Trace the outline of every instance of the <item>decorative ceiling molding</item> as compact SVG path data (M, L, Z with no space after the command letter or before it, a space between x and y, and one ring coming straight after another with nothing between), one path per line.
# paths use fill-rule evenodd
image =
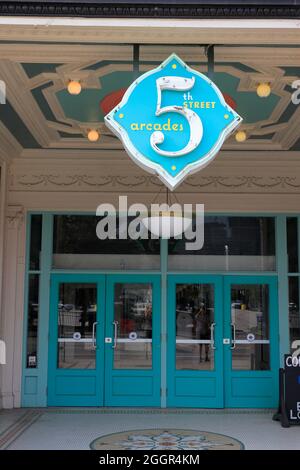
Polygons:
M132 46L115 45L99 46L84 44L73 45L51 44L37 44L33 47L28 44L0 44L0 77L6 81L9 100L31 134L42 147L52 149L55 158L57 148L67 152L70 149L82 149L81 157L86 158L86 153L96 149L103 151L116 149L121 151L122 145L101 122L82 122L66 117L58 99L56 93L64 88L69 77L80 76L88 87L102 89L101 79L107 74L119 71L132 71ZM240 150L257 151L261 150L278 151L291 148L299 139L298 123L300 118L300 106L287 122L280 122L280 118L284 113L290 103L291 95L287 88L295 78L295 71L285 73L280 64L290 63L296 68L300 60L300 48L280 47L276 48L256 47L229 47L217 46L215 50L215 71L227 73L239 79L238 92L253 92L258 82L270 81L272 85L272 92L281 98L267 118L253 123L242 123L247 133L247 142L237 143L232 135L224 145L224 150ZM198 62L195 67L203 72L206 68L206 59L203 46L162 45L159 54L164 54L174 50L190 60ZM55 63L63 63L49 72L43 72L29 78L21 64L24 60L35 63L47 63L50 56ZM141 59L149 62L140 64L140 70L143 72L153 67L152 61L157 61L158 45L141 46ZM45 117L31 91L48 84L50 85L41 91L55 117L51 121ZM89 128L98 128L102 138L96 143L89 142L85 136ZM129 63L111 63L102 67L85 70L89 67L108 58L125 61ZM249 67L254 71L234 66L234 61ZM19 155L20 148L11 150L13 154ZM6 140L14 140L7 130Z
M10 132L9 133L6 127L5 127L1 121L0 122L0 155L1 159L7 162L9 162L20 155L22 151L22 148L18 142Z
M289 148L299 140L300 136L299 130L300 114L300 107L298 104L298 107L295 112L294 115L294 119L290 121L289 126L285 129L280 131L277 137L281 142L283 147L284 148L288 149Z
M75 37L78 32L77 44L63 44L62 34L58 34L54 43L37 43L33 45L26 42L26 27L22 26L23 37L19 38L19 43L10 43L0 44L0 60L8 59L15 62L32 63L60 63L64 64L81 63L92 63L96 60L102 61L107 60L113 61L132 60L132 48L135 27L130 28L131 34L129 43L123 43L122 35L118 36L118 44L89 44L87 40L88 30L83 38L80 37L80 28L65 27L61 32L68 31L73 33ZM215 62L230 63L237 62L255 64L257 69L263 67L295 66L300 60L300 47L284 47L286 30L283 30L280 37L280 47L257 47L257 44L244 46L240 43L237 47L233 42L230 46L216 44L214 48ZM140 61L155 61L159 63L169 55L174 52L189 62L199 61L205 64L207 60L203 46L194 38L190 44L173 43L154 45L140 43ZM298 46L300 39L300 25L298 30L292 29L294 36L294 44ZM10 41L8 37L2 34L6 27L0 23L0 40ZM265 29L265 34L271 36L280 33ZM52 30L50 25L42 30L47 32ZM244 29L242 34L247 37L248 29ZM181 29L173 27L179 34ZM207 44L207 40L202 44ZM39 29L35 26L34 30Z
M66 156L66 151L59 160L53 160L51 151L44 151L41 159L38 151L32 153L26 152L27 156L15 160L10 167L9 186L9 193L15 193L12 199L17 200L17 193L32 192L54 193L56 192L71 193L75 191L84 194L107 192L116 194L129 193L141 193L157 194L163 186L156 176L148 174L128 160L124 152L109 151L103 161L96 160L97 152L94 153L95 158L88 157L84 160L79 158L80 152L74 155L69 150L69 160ZM259 152L255 153L245 152L230 152L222 151L215 161L203 171L188 178L186 182L180 185L176 193L223 193L258 194L263 193L300 194L300 152Z
M283 147L280 140L276 134L281 130L285 131L290 126L290 122L285 122L280 124L276 124L291 101L291 94L285 90L286 83L291 84L291 80L289 76L286 77L284 71L280 67L262 66L258 66L254 63L249 64L247 58L240 62L254 69L254 72L246 72L232 66L226 65L224 66L216 64L215 69L216 72L224 72L240 79L237 90L240 92L255 92L258 83L271 82L272 86L272 93L280 97L279 101L272 111L271 115L266 119L258 121L254 123L243 123L243 128L247 133L247 138L251 137L251 141L247 140L243 145L236 143L233 136L224 144L224 149L233 149L246 147L252 150L259 150L263 148L271 150L278 150L287 149L288 147ZM275 133L272 139L255 139L256 136L263 136L271 133ZM291 121L295 118L292 116Z
M59 34L54 44L50 43L49 44L37 43L34 45L26 43L26 38L20 38L19 44L0 44L0 59L8 59L16 62L31 63L43 63L47 62L62 63L66 64L91 62L96 60L109 60L113 61L120 60L132 60L132 46L124 44L97 45L89 44L82 38L77 41L84 41L79 44L63 44ZM2 39L1 32L5 26L0 25L0 39ZM45 31L49 29L44 27ZM77 32L75 28L74 33ZM26 27L24 33L26 32Z
M15 63L8 60L0 60L0 77L6 84L6 88L7 98L24 123L25 125L41 146L47 147L50 142L56 140L57 136L57 132L45 125L45 119L39 107L33 98L30 90L26 84L28 84L28 79L22 67L19 63Z
M215 47L215 60L225 62L245 62L251 64L255 63L257 69L259 65L263 67L278 66L294 66L298 61L300 57L300 49L298 46L299 42L297 34L295 32L295 44L297 47L292 48L284 47L285 32L282 32L280 36L280 46L273 49L266 47L245 46L237 47L219 46ZM268 34L274 34L271 30ZM267 43L263 44L267 46Z
M26 126L41 146L56 149L80 148L86 151L95 148L105 150L122 148L120 141L114 137L102 122L82 122L66 117L56 93L65 88L67 78L85 74L85 79L91 88L102 88L101 79L109 73L123 71L132 71L132 62L126 63L111 63L94 70L86 71L87 67L95 63L98 57L92 59L68 63L57 67L57 72L47 73L43 72L31 78L26 75L20 63L5 60L0 63L0 74L8 84L8 92L10 99ZM278 121L290 102L290 93L284 89L292 81L290 76L285 76L284 71L279 67L264 66L253 63L248 64L247 59L243 59L245 63L255 70L253 72L245 71L231 65L215 65L215 71L226 73L239 79L238 92L254 92L257 83L267 81L272 78L273 93L281 98L268 118L254 123L243 123L243 127L247 134L248 138L246 142L239 144L231 137L224 145L224 149L270 150L276 151L288 148L296 142L298 138L297 126L291 124L295 121L293 115L290 121L278 124ZM50 84L42 92L57 121L48 121L41 111L31 93L35 88ZM90 143L85 136L91 127L100 130L101 138L97 143ZM140 68L142 72L149 70L154 65L141 63ZM280 137L287 131L283 146ZM194 67L203 71L203 64ZM81 133L82 137L75 137L74 135ZM255 48L258 54L260 54L260 48ZM61 136L60 131L67 135ZM270 138L269 133L275 134Z
M111 176L92 175L84 174L62 174L53 172L49 174L44 173L24 174L13 175L10 179L10 191L60 191L62 192L72 190L80 191L113 192L117 191L136 192L155 192L164 187L155 176L141 175L140 176L124 175L119 176L115 175ZM267 192L286 193L295 193L300 194L300 176L278 176L234 175L229 176L219 175L190 177L179 188L178 193L187 192L219 192L242 193L263 193Z
M125 171L135 172L133 170L141 171L128 157L125 151L114 149L99 153L98 149L92 149L87 153L84 154L84 159L82 158L83 154L81 149L76 149L72 150L68 149L60 150L62 149L23 149L20 157L16 159L14 163L16 168L46 168L54 164L55 167L70 168L70 159L75 160L72 164L79 168L85 168L88 166L92 170L101 167L102 172L115 169L117 164L118 170L123 167ZM216 158L210 166L234 168L240 166L252 168L264 167L268 169L276 167L281 168L286 168L287 164L296 167L300 167L300 151L279 151L275 152L263 151L249 152L242 149L234 152L226 150L221 150Z

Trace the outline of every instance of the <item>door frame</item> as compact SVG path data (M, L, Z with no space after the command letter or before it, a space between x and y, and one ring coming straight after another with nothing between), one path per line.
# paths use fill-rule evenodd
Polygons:
M276 274L272 275L257 274L251 275L243 275L183 274L169 274L168 279L168 310L167 314L168 322L168 340L167 349L168 379L167 406L197 407L204 408L272 408L277 406L278 402L279 335L278 294L278 279ZM176 293L175 289L176 283L215 283L215 344L217 348L215 352L215 375L210 371L194 371L190 370L176 371L175 358L175 343L176 333L174 317ZM231 369L232 344L231 321L231 284L267 284L269 288L269 308L270 370L264 371L235 371ZM187 389L192 389L192 382L200 377L214 377L219 386L215 401L210 398L202 398L190 396L182 397L176 397L176 380L182 378L190 381L186 385ZM234 390L235 385L237 389L245 381L244 390L249 391L248 397L246 393L238 396ZM254 387L261 388L262 393L253 393ZM223 338L230 338L230 344L223 344ZM263 396L264 390L267 395ZM218 320L220 324L218 328Z
M224 404L223 383L223 358L222 353L223 323L222 298L223 288L222 279L222 275L204 274L169 274L167 283L168 295L168 306L167 319L168 326L167 339L167 363L168 367L167 386L167 407L173 407L223 408ZM214 361L214 371L176 370L176 361L175 357L176 345L176 322L174 314L176 310L176 284L214 284L214 320L215 324L214 339L216 347ZM185 393L185 387L189 390L197 389L199 393L192 396ZM205 391L201 397L202 389Z
M105 346L105 379L104 383L105 391L105 406L128 406L151 407L161 407L161 356L160 352L161 346L161 278L160 274L127 274L107 274L107 285L106 324L105 337L112 338L113 342L114 297L114 284L119 283L129 284L132 283L147 283L152 284L152 317L153 321L152 326L152 369L113 369L114 354L113 343L107 343ZM128 384L128 379L132 382L132 393L124 386ZM151 387L153 394L148 394ZM124 378L127 378L126 384L124 384ZM134 393L139 390L140 388L140 393Z
M50 304L49 327L48 380L48 387L47 396L48 406L104 406L103 377L97 372L104 369L104 349L99 348L99 342L104 343L104 324L102 318L105 322L105 275L99 274L60 274L52 273L50 280ZM95 352L95 356L96 362L95 369L61 369L57 367L58 322L59 283L71 283L86 284L91 283L97 285L97 308L96 321L98 322L96 335L97 345ZM62 393L57 393L58 389L62 389ZM84 389L86 393L77 393ZM63 392L64 384L66 389Z
M49 406L161 406L161 342L166 337L161 335L161 316L163 312L161 308L162 283L160 274L124 274L52 273L50 281L51 287L49 327L48 388L47 396ZM190 274L168 274L167 287L167 407L180 406L184 407L219 408L276 407L278 399L279 333L278 298L278 275L249 275L197 274ZM213 283L215 287L215 311L223 325L223 330L216 325L215 331L216 355L215 359L216 371L220 371L218 381L218 395L214 402L211 398L203 399L200 404L198 397L175 397L176 378L184 378L190 380L212 376L211 371L176 371L174 350L175 346L175 323L173 314L175 306L175 283ZM111 344L105 344L105 337L112 337L112 320L114 299L113 287L116 282L132 283L153 282L153 305L157 314L156 320L153 325L153 370L130 371L130 377L152 377L155 391L152 398L141 395L123 396L114 397L112 391L112 381L116 375L112 369L113 359ZM258 284L264 283L269 285L270 301L269 305L270 325L270 351L271 371L231 371L231 346L223 345L223 337L231 338L230 320L231 316L231 306L230 285L235 284ZM60 282L75 283L92 283L97 285L97 334L96 369L57 369L57 320L58 314L57 305L59 298L58 290ZM62 377L78 377L79 370L81 376L94 380L96 394L76 395L68 393L59 397L55 392L56 380ZM257 398L234 396L232 389L232 380L256 380L269 380L272 384L272 396ZM116 372L121 376L129 375L127 370ZM106 373L96 373L102 370ZM222 384L219 383L222 376Z
M232 353L229 345L224 346L224 367L225 375L224 379L225 393L225 408L275 408L278 404L278 380L279 358L279 325L278 302L278 279L276 275L246 275L240 274L224 276L224 336L232 340L231 325L231 290L230 286L233 284L265 284L269 285L269 328L270 350L270 370L260 371L232 370L231 365L231 361ZM257 388L265 381L265 389L270 391L268 396L259 396L259 393L255 391L255 383ZM242 390L248 390L249 394L239 395L237 390L241 390L240 383L245 383Z

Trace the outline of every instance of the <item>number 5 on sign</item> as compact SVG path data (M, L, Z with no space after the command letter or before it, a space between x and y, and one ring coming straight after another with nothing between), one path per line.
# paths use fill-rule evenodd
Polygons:
M163 143L165 137L163 132L159 131L153 132L150 138L150 142L152 149L160 155L170 157L178 157L189 153L199 146L203 135L203 126L200 117L193 111L181 106L168 106L161 108L162 90L183 91L188 91L192 89L195 83L195 77L189 78L170 76L159 77L156 81L157 91L157 96L156 117L169 112L172 112L184 116L188 122L190 130L190 137L186 146L182 149L178 151L169 151L163 150L158 147L159 144Z
M293 342L291 348L295 350L292 355L294 357L298 357L300 354L300 340L296 340L294 341Z

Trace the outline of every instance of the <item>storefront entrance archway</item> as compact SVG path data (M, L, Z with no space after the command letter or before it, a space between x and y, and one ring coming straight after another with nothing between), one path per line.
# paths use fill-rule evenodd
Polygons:
M161 309L162 284L160 274L109 274L53 274L51 281L51 301L48 388L48 406L140 406L161 407L161 397L165 394L167 407L201 407L206 408L239 407L275 407L277 402L278 338L277 287L276 276L169 275L167 286L167 313ZM168 331L162 331L165 323ZM168 322L162 321L164 314ZM168 357L162 357L166 350Z

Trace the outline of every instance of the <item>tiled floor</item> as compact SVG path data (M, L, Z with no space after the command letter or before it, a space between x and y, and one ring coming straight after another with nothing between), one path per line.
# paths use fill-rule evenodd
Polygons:
M244 445L246 449L295 449L300 450L300 427L282 428L278 422L272 421L272 412L268 410L171 410L123 409L72 409L34 409L4 410L0 411L0 449L88 449L91 442L99 436L123 431L162 428L166 429L170 428L198 430L224 434L240 440Z

